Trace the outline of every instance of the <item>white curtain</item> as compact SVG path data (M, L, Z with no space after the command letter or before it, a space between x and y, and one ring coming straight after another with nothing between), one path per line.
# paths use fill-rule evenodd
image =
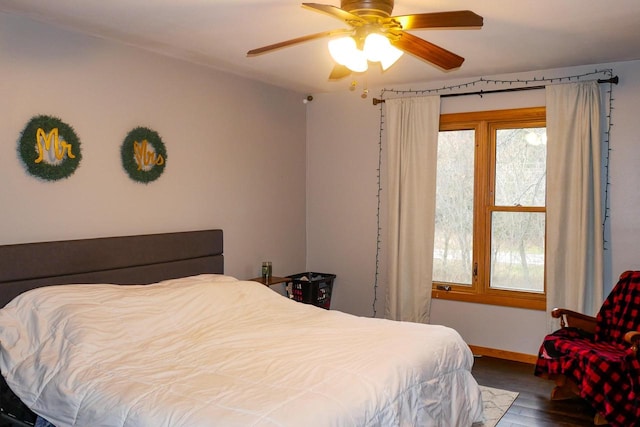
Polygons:
M547 263L547 312L556 307L569 308L592 316L597 312L603 302L603 232L602 225L603 211L601 191L601 109L599 84L595 81L546 86L547 132ZM548 330L557 329L558 325L549 317Z
M385 100L387 137L389 204L388 224L389 258L388 268L389 276L385 316L390 319L423 323L429 323L431 297L435 212L437 148L440 108L440 96L392 99Z

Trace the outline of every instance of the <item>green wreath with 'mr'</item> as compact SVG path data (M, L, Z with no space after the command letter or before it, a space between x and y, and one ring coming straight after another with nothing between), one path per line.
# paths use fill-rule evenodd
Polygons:
M79 140L73 128L56 117L45 115L39 115L33 117L27 124L20 137L18 147L19 156L30 174L43 180L54 181L66 178L73 174L79 165L82 158Z
M167 152L165 146L157 132L151 129L144 127L137 127L130 131L126 137L121 147L122 166L132 180L146 184L159 178L164 171L167 159Z

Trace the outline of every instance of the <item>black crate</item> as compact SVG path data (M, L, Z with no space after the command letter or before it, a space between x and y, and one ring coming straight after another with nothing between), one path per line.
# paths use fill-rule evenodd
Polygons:
M312 272L306 272L288 276L291 280L291 289L289 296L296 301L314 305L322 308L329 309L330 307L333 284L336 275Z

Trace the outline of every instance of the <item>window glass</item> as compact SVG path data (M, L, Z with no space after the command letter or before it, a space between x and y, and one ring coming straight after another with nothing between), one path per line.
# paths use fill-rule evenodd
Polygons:
M443 282L452 282L465 285L472 285L473 239L474 159L475 135L474 130L460 130L458 131L443 131L439 133L438 147L436 195L436 209L434 249L433 280Z
M544 270L545 252L544 248L545 214L537 212L493 212L492 216L491 257L491 275L490 284L491 288L515 291L538 292L544 292Z
M495 205L502 206L545 206L546 166L546 128L521 128L519 129L500 129L496 130Z

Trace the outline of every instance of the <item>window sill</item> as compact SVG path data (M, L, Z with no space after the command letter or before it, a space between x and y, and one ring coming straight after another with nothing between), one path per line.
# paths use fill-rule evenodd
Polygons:
M454 289L447 291L436 289L432 289L432 298L445 300L458 301L481 304L494 305L543 311L546 310L546 300L536 295L530 297L517 295L517 296L510 295L490 294L479 294L464 292Z

